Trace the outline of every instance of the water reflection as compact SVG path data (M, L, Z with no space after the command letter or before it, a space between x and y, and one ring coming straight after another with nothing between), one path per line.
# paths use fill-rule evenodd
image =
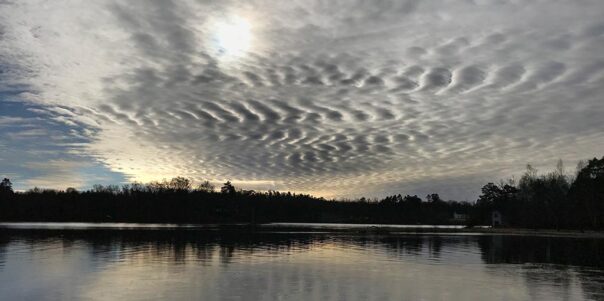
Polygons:
M555 291L559 296L567 296L562 300L573 300L572 298L575 282L579 283L586 300L601 300L604 296L604 287L601 283L604 279L604 260L603 256L604 246L604 239L584 239L561 237L496 236L483 236L478 239L483 261L495 266L489 270L493 273L499 273L507 271L499 264L522 264L520 271L527 284L529 291L530 298L534 300L544 299L542 293Z
M565 265L588 266L604 267L604 240L600 239L592 239L560 237L507 236L482 236L478 238L478 242L483 255L483 260L487 263L541 263Z
M604 245L602 240L511 236L483 236L459 235L437 236L404 235L400 236L374 235L355 235L344 233L286 233L239 231L213 231L198 229L117 230L111 229L63 230L59 229L0 229L0 300L24 299L47 300L76 299L111 300L121 299L224 300L448 300L475 299L506 300L598 300L604 298L604 263L602 259Z

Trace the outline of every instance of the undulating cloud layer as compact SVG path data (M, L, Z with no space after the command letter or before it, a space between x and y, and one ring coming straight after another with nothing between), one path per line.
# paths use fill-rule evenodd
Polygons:
M554 165L558 157L570 162L604 153L604 2L597 0L569 1L554 0L312 1L0 1L0 88L19 102L34 106L41 117L65 125L67 135L78 136L78 143L66 144L66 152L73 156L90 157L131 180L147 181L180 175L216 181L229 179L246 188L292 190L328 196L347 196L439 192L447 198L473 199L482 183L519 173L525 164ZM72 163L56 160L43 168L69 169ZM9 111L0 113L2 120L13 117ZM24 160L23 165L43 164Z

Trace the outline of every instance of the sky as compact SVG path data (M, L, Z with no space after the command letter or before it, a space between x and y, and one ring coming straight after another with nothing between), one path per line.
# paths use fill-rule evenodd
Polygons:
M474 201L482 185L521 174L528 162L545 172L562 159L571 171L578 160L604 156L604 2L600 0L533 0L261 1L134 1L0 0L0 177L10 177L17 189L40 187L63 189L67 187L87 188L96 183L104 184L167 179L178 176L221 183L230 179L238 188L287 190L335 198L376 197L397 193L423 195L436 192L446 199Z

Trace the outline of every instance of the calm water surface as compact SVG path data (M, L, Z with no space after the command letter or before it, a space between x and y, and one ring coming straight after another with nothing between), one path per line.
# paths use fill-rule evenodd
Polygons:
M4 225L0 227L0 300L405 300L604 300L604 239L476 235L381 235L342 233L317 232L291 233L280 231L258 233L241 230L219 231L197 227L155 226L151 225L99 227L79 224L63 226L33 225L17 227Z

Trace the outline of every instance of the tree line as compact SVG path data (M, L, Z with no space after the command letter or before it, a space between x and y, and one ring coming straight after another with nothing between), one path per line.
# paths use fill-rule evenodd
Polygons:
M473 221L477 223L484 223L488 218L490 212L497 210L501 212L504 218L504 224L520 227L531 228L580 229L604 229L604 157L579 162L575 176L571 177L566 175L562 162L559 161L555 170L547 174L539 175L536 169L529 165L517 183L512 179L498 185L490 183L482 187L482 193L474 206L473 215Z
M148 183L133 183L120 186L114 185L94 185L91 190L81 191L71 188L64 190L55 190L34 188L24 192L14 192L9 178L0 182L0 221L34 221L127 222L210 223L320 222L404 224L445 224L490 225L492 212L499 211L503 218L503 225L511 227L564 229L604 229L604 158L580 162L575 175L571 177L566 175L561 161L553 172L541 175L529 165L517 183L513 179L496 184L488 183L482 187L482 193L476 202L445 201L436 193L427 195L424 199L415 195L392 195L382 199L332 200L288 192L270 191L262 192L251 190L237 189L229 180L218 189L206 180L195 187L190 179L182 177Z

